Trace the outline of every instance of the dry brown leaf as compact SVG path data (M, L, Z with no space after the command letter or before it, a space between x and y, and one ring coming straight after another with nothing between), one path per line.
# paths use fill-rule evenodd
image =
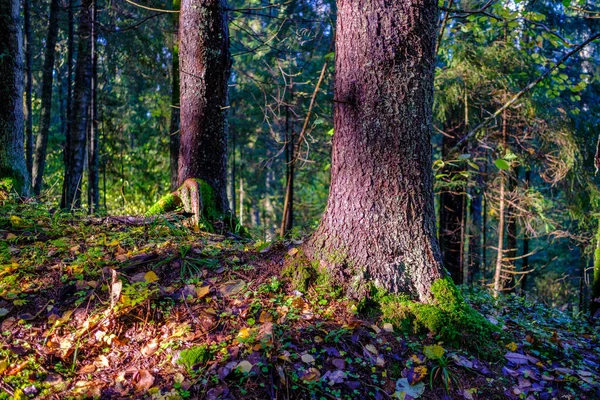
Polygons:
M144 393L148 391L153 385L155 379L153 375L149 371L142 369L143 370L138 370L135 377L137 381L135 385L136 391Z

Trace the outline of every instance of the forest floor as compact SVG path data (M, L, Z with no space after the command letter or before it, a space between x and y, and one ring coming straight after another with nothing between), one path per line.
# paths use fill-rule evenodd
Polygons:
M42 398L263 399L505 399L600 399L600 333L584 320L510 295L495 301L485 291L464 290L468 301L500 330L495 342L499 355L480 354L465 343L443 343L433 334L397 329L373 312L363 316L349 300L332 298L331 287L312 287L303 295L279 274L286 258L295 258L299 242L263 243L193 231L167 218L138 226L133 219L95 219L58 213L42 205L19 205L7 201L0 209L0 398Z

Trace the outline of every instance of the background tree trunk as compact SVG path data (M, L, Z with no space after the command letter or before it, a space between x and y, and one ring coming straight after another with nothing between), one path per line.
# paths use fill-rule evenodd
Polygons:
M179 23L177 14L173 14L173 26L174 32L172 54L172 102L169 133L170 153L170 186L172 191L177 190L178 178L178 161L180 141L180 111L179 106L180 102L179 55L178 32ZM177 11L180 7L180 0L172 0L172 9Z
M24 0L24 27L25 43L26 75L26 86L25 90L26 96L26 110L25 115L26 127L25 150L26 148L26 164L28 173L31 177L33 165L33 125L32 102L32 98L33 84L32 80L33 62L32 43L31 20L31 0Z
M411 0L396 2L380 0L361 1L339 0L336 38L335 117L330 191L327 210L307 249L310 255L328 265L334 277L352 287L366 280L392 292L407 292L422 301L429 301L431 283L443 276L442 258L436 235L433 187L431 134L432 122L434 56L436 35L437 6L434 0Z
M24 135L23 90L23 68L22 37L20 15L20 0L0 0L0 98L2 102L0 109L0 183L9 183L21 195L25 196L29 194L30 181L25 162ZM6 182L7 178L11 182Z
M91 47L92 41L92 24L93 0L82 0L81 7L80 22L78 31L79 41L73 93L73 99L72 122L70 136L65 147L65 174L61 204L61 208L72 210L81 207L82 182L85 158L88 115L88 108L90 103L91 91L92 61Z
M90 100L89 113L88 162L88 203L89 213L93 214L97 212L99 207L99 143L97 124L97 49L96 45L97 41L97 7L96 0L93 0L91 25L92 35L91 46L92 70L90 86L91 93Z
M180 104L180 142L178 168L178 185L182 184L187 178L200 178L209 184L214 190L218 208L222 211L229 211L226 195L227 155L226 107L227 103L227 88L231 65L227 19L223 0L182 0L181 5L179 33L180 87L181 91Z
M40 129L36 139L34 162L32 172L32 179L33 191L35 195L39 195L41 191L46 160L48 140L51 122L53 80L54 76L55 52L56 44L58 36L58 26L59 4L58 0L51 0L45 51L45 56L42 74L41 112Z
M463 204L465 200L464 188L450 187L448 188L443 188L440 197L439 241L443 257L443 263L456 284L463 284L463 244L462 240L464 213L464 209ZM458 135L451 132L452 138L444 135L442 139L442 159L446 159L451 154L459 139ZM451 175L456 173L456 167L447 166L443 172Z

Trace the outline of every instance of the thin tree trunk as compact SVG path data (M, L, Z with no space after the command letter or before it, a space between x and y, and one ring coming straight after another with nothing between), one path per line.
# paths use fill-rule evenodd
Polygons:
M594 255L593 276L592 286L592 290L590 302L590 313L591 317L595 320L599 317L600 313L600 219L599 221L598 230L596 238L596 247Z
M28 173L31 177L33 165L33 124L32 101L33 81L32 83L33 60L31 21L31 0L24 0L24 24L25 46L26 72L26 86L25 90L26 96L26 111L25 115L26 125L26 136L25 140L26 158L26 164Z
M240 191L239 212L239 217L238 215L240 225L243 225L244 217L244 190L243 179L244 178L240 177L240 184L239 182Z
M225 212L229 210L226 193L227 159L227 129L226 125L227 89L231 63L229 48L228 27L224 0L182 0L181 6L179 30L180 90L180 142L178 166L178 184L181 185L187 178L200 178L210 185L214 191L218 210Z
M335 116L330 190L327 208L320 225L307 246L307 253L329 267L332 277L345 284L349 293L364 296L368 281L391 292L405 292L424 302L431 300L431 286L434 281L444 276L441 252L437 241L433 189L431 134L432 126L433 80L437 15L437 2L432 0L382 1L358 1L338 0L336 39Z
M98 144L99 142L97 124L97 50L96 46L97 40L97 7L96 0L93 0L92 11L92 18L91 25L92 35L91 46L92 68L90 87L91 93L89 111L89 126L88 149L88 203L89 213L93 214L97 212L99 208L99 185Z
M505 171L500 171L500 175L501 179L500 184L499 209L498 235L497 254L494 278L494 297L498 297L499 293L503 289L502 270L503 263L504 241L505 219L505 189L507 174ZM507 122L506 110L502 115L502 124L503 148L507 147L506 146Z
M286 183L286 188L284 196L284 204L280 232L280 236L284 238L292 228L293 224L293 211L294 169L294 163L293 161L295 157L294 148L294 140L295 140L291 118L290 107L293 102L294 96L294 85L291 75L290 78L289 90L290 96L286 105L285 122L285 151Z
M439 240L443 258L444 265L456 284L463 284L463 267L462 263L463 243L463 214L464 192L463 188L450 187L443 189L440 195L439 224ZM450 133L452 137L444 135L442 139L442 158L448 157L458 140L458 135ZM449 166L444 169L444 173L451 174L456 173L456 167ZM453 118L449 118L451 123L455 122Z
M59 0L51 0L49 17L48 30L46 41L46 48L42 76L41 111L40 130L36 138L34 162L32 172L32 177L33 191L35 195L39 195L42 188L43 176L46 160L48 140L51 122L52 100L56 42L58 37L58 30Z
M61 204L61 208L71 210L81 208L82 183L85 159L88 115L88 108L90 103L92 74L92 58L91 47L93 39L92 34L92 24L93 0L82 0L78 33L79 41L73 96L72 125L69 139L65 148L65 174Z
M63 161L66 169L69 161L68 159L69 149L69 144L71 140L71 135L73 122L72 118L73 104L73 69L74 47L74 6L75 0L69 0L67 6L68 17L67 58L66 65L67 63L67 78L66 119L65 142L63 154Z
M29 194L30 181L25 161L24 136L23 89L23 60L22 37L20 18L20 0L0 0L0 47L2 54L2 59L0 63L0 98L2 102L0 109L0 186L10 187L21 195L25 196Z
M177 14L174 14L173 19L173 30L174 28L172 55L172 102L169 135L170 163L170 186L172 191L176 190L178 186L178 163L180 140L180 91L179 50L178 35L179 23ZM180 7L180 0L172 0L172 9L177 11Z
M527 271L529 268L529 258L528 253L529 255L530 249L529 251L530 237L526 230L523 236L523 257L522 262L521 271ZM529 189L530 182L531 176L531 171L528 167L525 171L525 185L526 189ZM527 279L529 274L522 274L521 285L521 291L525 292L527 289Z
M234 214L237 209L236 206L236 167L237 169L236 160L236 131L234 126L231 131L232 132L231 161L232 159L231 168L230 190L231 208Z

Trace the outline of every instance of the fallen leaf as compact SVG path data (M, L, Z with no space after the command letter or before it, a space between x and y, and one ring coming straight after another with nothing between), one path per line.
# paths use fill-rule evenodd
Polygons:
M259 317L259 321L260 323L271 322L273 321L273 317L271 313L268 312L263 310L260 315Z
M138 370L136 375L137 381L135 385L136 391L144 393L148 391L153 385L155 379L153 375L149 371L142 369L143 370Z
M246 374L250 372L253 367L253 366L249 361L245 360L243 360L237 364L236 369L239 369L239 371Z
M377 355L378 353L377 349L372 344L368 344L364 347L371 353Z
M444 356L445 350L442 346L435 344L436 345L426 346L424 348L424 353L427 358L432 359L440 359Z
M246 282L242 280L232 280L222 284L219 288L219 292L224 296L229 296L237 294L241 292L245 288L246 284Z
M529 360L527 356L517 353L511 352L509 352L505 354L505 358L509 361L513 363L513 364L520 365L528 364Z
M394 332L394 329L392 324L390 323L385 323L383 326L383 330L387 332Z
M202 286L204 287L196 288L196 294L199 299L203 298L209 294L210 292L210 287L208 286Z
M149 271L145 273L144 278L144 279L147 283L151 283L156 282L160 279L154 271Z
M307 370L304 373L301 377L302 380L307 381L317 381L320 379L321 375L318 369L312 367Z
M316 360L315 359L312 355L308 354L304 354L301 356L301 360L306 363L310 364L314 364Z
M423 382L420 382L414 385L410 385L407 378L402 378L397 380L396 385L396 389L395 396L400 399L405 399L407 395L415 399L420 398L422 394L423 394L425 390L425 386Z

